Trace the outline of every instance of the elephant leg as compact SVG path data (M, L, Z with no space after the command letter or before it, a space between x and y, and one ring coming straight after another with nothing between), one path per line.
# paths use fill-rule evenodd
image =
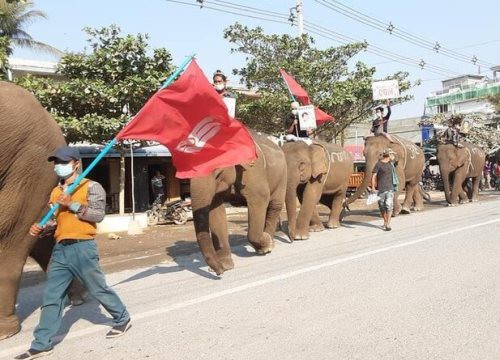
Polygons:
M323 184L317 182L313 183L308 183L304 190L302 202L298 217L297 219L295 235L295 240L305 240L309 238L309 226L314 212L319 201L321 196L321 192Z
M280 222L280 217L283 207L286 189L284 183L280 188L280 189L275 191L271 196L267 211L264 232L269 234L273 239L275 234L278 222Z
M409 214L411 211L411 207L413 203L414 201L415 203L415 208L419 207L421 210L423 207L423 200L418 188L419 187L418 183L415 184L411 183L407 183L406 185L406 189L405 198L401 209L401 213L405 214Z
M0 249L0 285L1 289L0 294L0 341L14 335L19 332L21 328L19 319L15 314L15 306L24 264L28 254L26 253L27 249L21 249L17 247L10 249Z
M399 196L401 193L401 191L396 191L394 194L394 199L392 216L394 217L400 214L402 209L402 207L400 203L399 202Z
M420 190L420 186L418 183L414 188L413 196L414 208L415 211L422 211L424 208L424 200L422 194Z
M479 176L474 178L473 179L473 184L471 197L471 201L473 202L477 202L479 199L478 200L479 194L479 186L481 181L481 177Z
M340 227L341 218L340 220L341 213L343 209L343 203L347 189L347 187L345 187L334 196L333 199L331 206L331 210L328 223L327 222L327 227L332 229Z
M214 247L218 261L221 264L224 271L229 270L234 268L234 263L232 257L231 250L229 242L226 212L225 210L224 203L221 201L210 210L209 219L209 223L212 239L212 243Z
M272 237L269 233L264 231L268 217L268 208L270 201L270 196L269 189L265 188L260 188L256 189L250 189L255 191L246 190L244 195L247 200L248 210L248 240L257 253L263 255L271 252L274 246L274 241ZM275 217L276 213L276 209L272 209L272 216Z
M319 232L324 230L325 228L320 218L319 214L318 207L316 206L313 212L310 223L309 228L310 231L313 232Z

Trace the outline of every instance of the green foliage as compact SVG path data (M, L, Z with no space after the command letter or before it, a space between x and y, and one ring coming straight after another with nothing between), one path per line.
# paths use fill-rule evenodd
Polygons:
M314 39L307 34L300 37L292 37L288 35L266 35L260 27L252 29L237 23L225 29L224 36L233 46L232 51L246 54L247 63L243 68L233 70L233 74L241 77L241 82L250 88L258 89L260 96L258 100L240 99L238 106L238 117L251 127L261 131L275 133L284 131L283 120L289 116L290 95L279 73L281 67L293 76L302 87L306 89L314 104L335 117L335 123L328 122L317 131L328 139L338 135L350 124L367 120L373 106L371 84L376 69L360 62L356 63L353 70L349 68L348 63L353 57L367 47L367 43L356 43L320 50L314 47ZM400 72L382 80L398 79L401 92L408 90L412 85L407 81L408 73ZM408 95L397 100L398 103L410 100Z
M0 36L0 80L4 80L7 79L8 57L8 38L5 36Z
M9 40L7 47L7 54L11 55L13 46L23 47L38 51L50 53L59 56L62 52L51 46L35 40L25 31L28 25L41 18L46 19L47 15L43 11L32 10L33 5L33 1L29 0L0 0L0 37L6 36Z
M61 79L42 78L29 76L16 80L20 85L32 91L39 100L52 114L63 130L68 142L80 142L103 143L112 139L129 118L129 114L136 114L149 98L160 86L172 71L171 56L165 48L153 49L152 55L148 55L147 35L142 34L121 36L119 27L111 26L106 28L96 29L83 29L89 35L90 53L70 53L63 56L58 65L58 72L65 78Z

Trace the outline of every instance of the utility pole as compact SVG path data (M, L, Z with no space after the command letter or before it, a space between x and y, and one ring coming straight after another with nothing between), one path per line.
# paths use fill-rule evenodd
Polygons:
M302 36L304 32L303 15L303 0L297 0L296 3L296 9L298 25L298 32L299 36Z

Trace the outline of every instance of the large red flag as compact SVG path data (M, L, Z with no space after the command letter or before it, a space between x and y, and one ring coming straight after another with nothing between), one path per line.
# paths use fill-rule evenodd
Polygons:
M310 99L307 93L295 80L292 76L287 73L282 69L280 69L280 73L282 76L290 91L297 100L301 105L310 105L311 103ZM315 116L317 124L320 125L328 121L334 120L334 118L320 109L315 106Z
M156 141L167 147L172 155L173 163L177 170L176 177L181 178L188 178L206 175L215 169L248 162L256 159L256 150L254 142L248 130L239 122L233 119L228 115L226 107L220 96L209 82L194 59L177 81L168 87L159 91L151 97L138 114L117 134L117 139L131 139Z

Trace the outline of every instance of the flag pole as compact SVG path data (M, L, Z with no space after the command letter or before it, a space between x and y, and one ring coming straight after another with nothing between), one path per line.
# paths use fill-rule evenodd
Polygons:
M117 142L119 140L115 137L104 147L98 155L92 162L76 179L63 193L71 194L83 179L111 149ZM163 84L160 89L161 90L165 88L171 84L175 80L188 64L195 56L194 52L193 54L187 56L183 62L168 78ZM41 227L45 226L50 219L53 215L60 207L59 203L55 203L51 208L45 215L39 223L38 225Z

